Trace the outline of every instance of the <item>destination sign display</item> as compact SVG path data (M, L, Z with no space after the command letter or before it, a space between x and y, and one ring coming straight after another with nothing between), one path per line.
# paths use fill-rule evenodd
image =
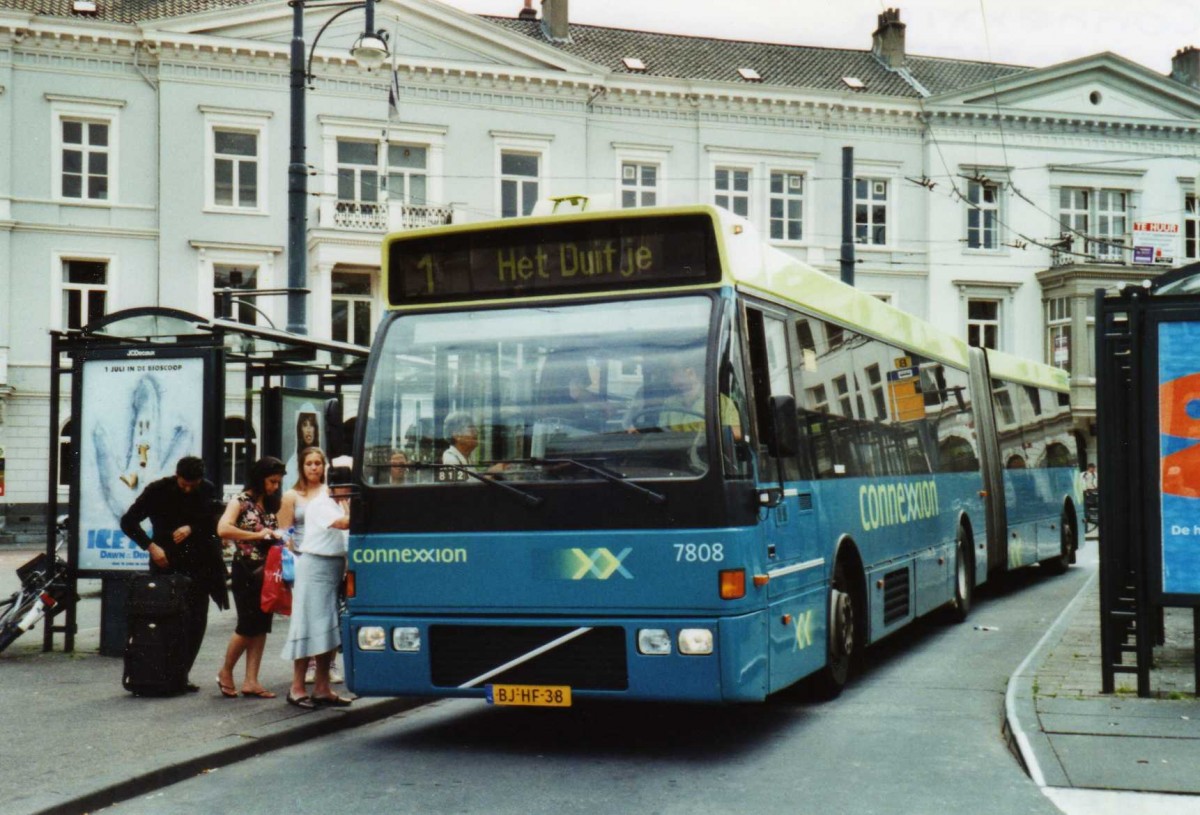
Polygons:
M388 299L393 306L686 285L719 281L720 269L713 220L703 213L636 217L610 217L602 220L572 221L425 236L396 236L388 244Z

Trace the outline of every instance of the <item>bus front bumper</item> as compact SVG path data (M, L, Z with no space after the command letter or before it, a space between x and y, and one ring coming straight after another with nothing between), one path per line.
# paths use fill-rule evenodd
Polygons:
M571 688L571 698L708 702L760 701L766 696L768 682L766 612L756 612L735 617L707 618L512 618L422 617L361 614L346 617L343 626L343 650L348 686L359 696L417 695L443 697L487 698L492 685Z

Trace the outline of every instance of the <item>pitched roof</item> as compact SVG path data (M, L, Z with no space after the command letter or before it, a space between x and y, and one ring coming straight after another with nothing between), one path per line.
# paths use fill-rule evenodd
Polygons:
M541 21L482 15L485 19L505 29L556 48L571 55L604 66L612 72L684 79L748 82L739 75L738 68L751 68L761 76L763 85L841 91L849 89L841 77L852 76L862 81L866 93L914 98L921 94L897 72L889 70L868 50L860 50L750 42L573 24L569 25L570 42L553 42L544 35ZM909 55L906 67L913 78L934 95L1031 70L1027 67ZM646 70L630 70L622 60L635 57L643 62Z
M256 4L261 0L95 0L97 7L96 13L75 13L72 9L72 0L0 0L0 9L11 9L50 17L91 18L108 22L128 24L144 21L169 18L218 9L243 7Z
M602 65L614 73L638 73L651 76L760 84L755 80L746 80L737 72L741 67L755 70L765 86L845 91L849 88L841 77L848 76L861 80L868 94L914 98L921 94L899 74L884 67L870 51L751 42L574 24L570 25L571 42L553 43L544 36L541 21L484 15L478 17L510 32L549 45L570 55ZM96 14L79 14L72 12L72 0L0 0L0 8L54 17L87 18L127 24L258 4L262 0L97 0ZM1022 66L927 57L908 56L907 70L918 83L934 95L1032 70ZM622 60L631 57L644 61L645 71L631 71Z

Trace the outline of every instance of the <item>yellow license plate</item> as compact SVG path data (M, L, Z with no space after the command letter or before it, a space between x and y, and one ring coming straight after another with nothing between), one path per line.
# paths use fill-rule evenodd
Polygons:
M490 704L512 706L569 707L572 703L570 686L513 685L497 685L487 685L487 700Z

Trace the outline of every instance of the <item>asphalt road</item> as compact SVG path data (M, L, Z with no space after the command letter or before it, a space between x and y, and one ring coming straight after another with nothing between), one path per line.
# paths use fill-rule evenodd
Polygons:
M331 813L354 809L398 813L687 813L969 813L975 815L1059 812L1024 773L1003 738L1003 697L1007 679L1095 568L1093 550L1065 576L1049 577L1030 569L982 591L968 623L924 622L872 649L867 668L837 701L821 703L794 692L755 706L582 705L564 712L493 708L476 701L442 701L359 729L254 758L114 807L114 813Z

